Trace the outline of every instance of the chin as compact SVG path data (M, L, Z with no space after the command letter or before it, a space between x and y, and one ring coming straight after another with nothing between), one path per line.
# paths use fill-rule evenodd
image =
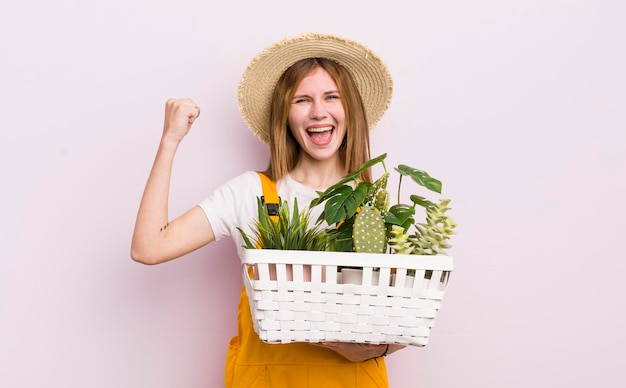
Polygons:
M319 146L312 144L307 144L307 147L302 147L302 150L306 152L310 157L318 161L325 161L334 157L336 157L339 151L341 144L336 144L335 140L330 142L330 143L324 146Z
M333 150L335 151L321 152L317 152L309 153L309 156L318 161L326 161L333 158L338 155L338 150Z

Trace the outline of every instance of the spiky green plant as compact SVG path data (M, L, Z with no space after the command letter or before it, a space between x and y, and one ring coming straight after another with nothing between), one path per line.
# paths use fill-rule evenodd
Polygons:
M244 247L250 249L258 248L263 249L299 250L323 251L328 249L329 239L328 234L319 222L311 225L311 208L299 209L297 199L293 203L293 211L290 212L289 204L285 201L280 204L276 222L271 218L261 198L257 198L258 206L258 217L251 224L252 236L247 235L241 228L237 228L244 239Z

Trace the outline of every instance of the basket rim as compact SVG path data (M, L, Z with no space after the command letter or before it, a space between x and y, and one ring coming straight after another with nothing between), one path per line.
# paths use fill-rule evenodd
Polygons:
M361 253L353 252L342 252L320 251L262 249L261 249L243 249L240 255L242 264L257 264L261 263L278 264L330 265L358 267L385 267L453 271L453 257L445 255L426 255Z

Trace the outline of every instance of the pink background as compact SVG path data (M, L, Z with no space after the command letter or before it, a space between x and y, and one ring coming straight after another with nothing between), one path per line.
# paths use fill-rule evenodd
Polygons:
M207 1L49 1L38 0L0 5L0 153L2 212L0 218L0 387L220 387L227 341L235 332L236 302L240 288L239 264L232 241L223 241L161 266L149 267L130 261L129 249L135 213L160 136L164 103L168 97L194 97L203 114L178 152L172 185L171 212L172 218L204 198L217 185L244 170L264 168L268 151L252 136L238 114L236 86L248 61L265 46L283 37L305 31L330 32L363 41L387 61L396 83L392 106L373 133L373 155L389 152L388 167L403 163L426 170L444 182L444 195L453 199L451 215L460 223L454 242L455 272L427 348L409 348L388 358L391 387L625 387L624 352L626 254L619 247L624 240L626 155L626 32L624 21L626 6L621 0L464 1L260 1L215 3Z

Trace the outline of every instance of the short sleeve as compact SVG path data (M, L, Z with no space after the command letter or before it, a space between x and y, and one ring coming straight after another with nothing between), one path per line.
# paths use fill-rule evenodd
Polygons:
M228 181L216 189L211 195L197 205L204 211L212 228L216 241L225 237L230 236L234 239L238 247L242 245L243 241L237 228L238 226L248 233L251 231L249 226L257 212L257 197L262 196L262 189L260 180L258 174L253 171L248 171Z

